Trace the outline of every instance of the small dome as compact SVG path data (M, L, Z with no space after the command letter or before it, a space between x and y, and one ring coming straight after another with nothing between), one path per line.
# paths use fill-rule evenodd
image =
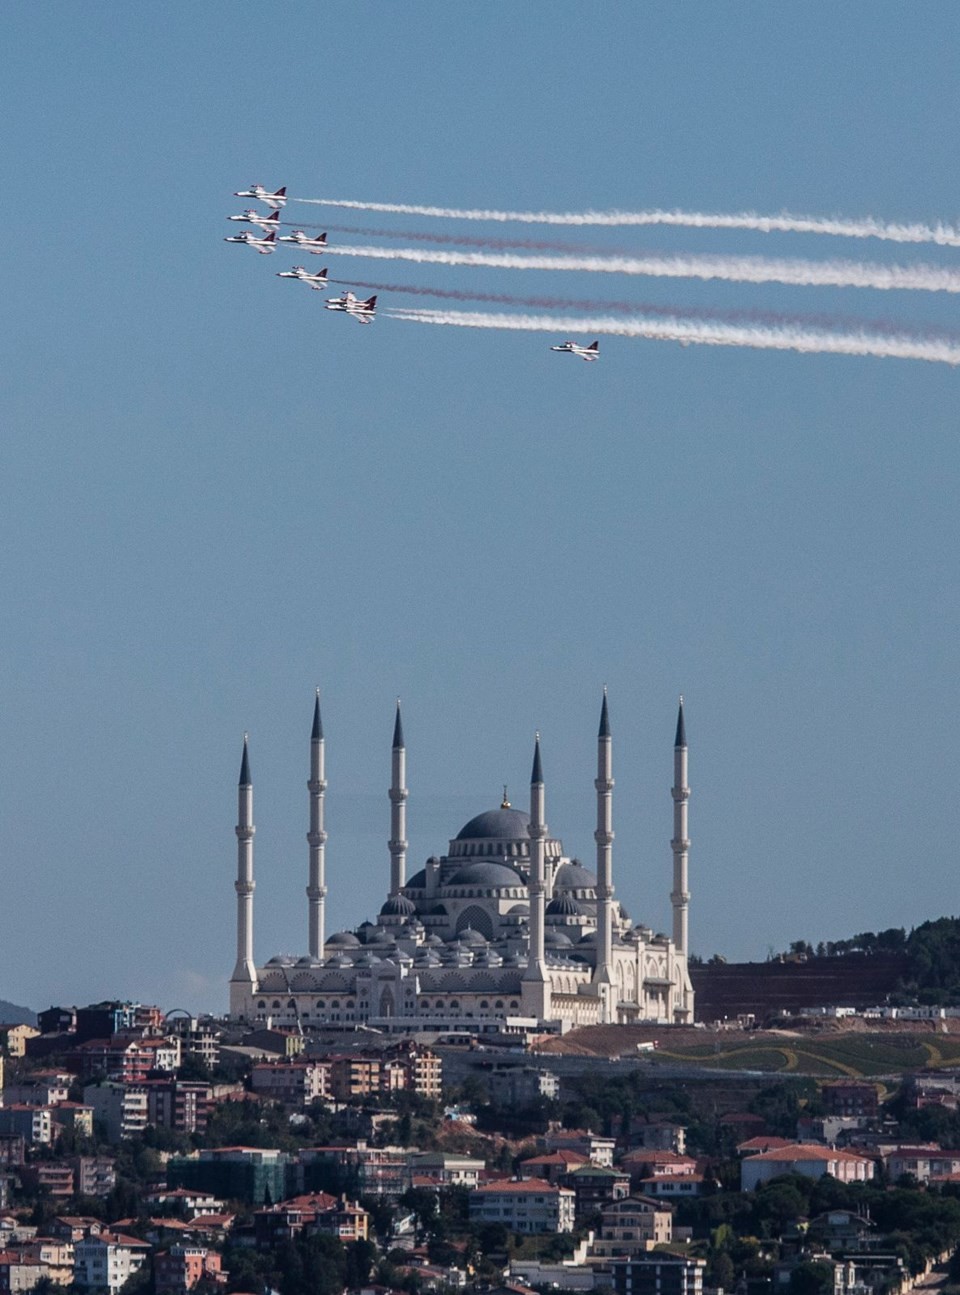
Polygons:
M508 909L508 915L523 916L529 916L530 909L527 903L520 902L513 905Z
M451 887L464 886L478 887L488 889L511 889L524 886L524 882L518 873L506 865L490 861L469 864L459 869L447 884Z
M342 948L349 947L354 948L359 947L360 943L359 939L352 932L346 931L341 931L335 933L328 938L325 943L327 947L337 947Z
M402 916L407 917L416 913L416 906L410 899L400 893L388 898L379 911L381 916Z
M554 898L546 907L546 916L579 916L583 913L580 906L570 895L565 893Z
M363 952L355 961L354 965L359 968L366 968L380 963L381 959L369 952Z
M461 943L475 946L478 945L486 945L487 941L481 933L473 928L468 926L459 932L457 938Z
M474 817L462 828L455 839L459 841L483 839L504 840L512 841L529 839L529 815L521 810L502 808L486 811Z
M353 962L350 956L343 952L339 952L327 960L327 966L338 967L351 967Z
M572 947L572 942L569 936L560 930L553 929L545 932L544 939L545 946L555 948L562 947L567 948Z
M298 958L296 965L298 967L313 968L321 965L321 961L308 955Z
M407 881L404 889L417 890L424 890L426 885L426 872L424 868L416 873Z
M554 878L554 891L594 890L597 884L596 876L575 860L572 861L559 867Z
M441 937L432 932L423 939L421 947L442 947L444 943Z

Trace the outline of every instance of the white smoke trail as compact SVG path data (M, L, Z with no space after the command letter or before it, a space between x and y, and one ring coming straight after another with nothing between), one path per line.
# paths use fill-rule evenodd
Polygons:
M773 282L803 286L861 287L883 290L908 290L960 292L960 271L931 264L900 266L865 262L843 261L818 262L757 257L700 256L584 257L524 256L507 253L434 251L417 248L393 248L337 245L326 248L327 254L456 266L481 266L526 270L598 272L641 276L762 283Z
M776 327L737 325L687 319L655 320L642 319L624 320L612 317L582 318L394 308L385 312L390 317L407 322L458 327L547 332L558 334L596 334L673 341L685 344L693 344L908 359L960 365L960 342L912 335L876 335L865 332L835 333L790 326Z
M447 208L436 206L355 201L351 200L299 198L295 201L331 207L440 218L509 223L578 226L634 227L647 226L674 226L690 228L740 229L758 232L793 232L855 238L873 238L886 241L960 247L960 228L939 221L935 224L885 222L872 217L844 218L801 216L784 213L773 215L744 212L730 214L658 209L630 212L617 210L564 213Z

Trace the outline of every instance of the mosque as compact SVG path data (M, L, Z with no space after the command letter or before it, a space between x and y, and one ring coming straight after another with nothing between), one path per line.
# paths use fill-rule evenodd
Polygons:
M688 917L687 742L681 697L674 744L672 939L630 919L613 894L612 737L605 691L597 736L596 819L596 873L564 854L562 842L548 833L539 734L534 749L528 813L503 803L474 817L450 841L446 852L406 878L406 750L398 702L392 745L390 864L389 892L376 921L325 936L325 746L318 693L311 732L309 794L308 953L298 958L279 954L258 968L253 956L253 788L245 738L238 789L237 960L230 982L230 1016L239 1021L265 1021L303 1028L331 1024L373 1027L384 1031L452 1030L466 1032L540 1028L562 1030L581 1025L636 1022L689 1023L694 1019L693 992L688 970Z

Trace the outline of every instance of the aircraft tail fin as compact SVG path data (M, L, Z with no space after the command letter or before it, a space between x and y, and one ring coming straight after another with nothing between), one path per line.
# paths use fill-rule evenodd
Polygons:
M373 295L368 298L364 304L371 311L375 309L377 300L377 295Z
M285 186L276 190L273 196L278 197L286 197L286 188Z
M594 352L599 352L599 341L595 340L587 349Z

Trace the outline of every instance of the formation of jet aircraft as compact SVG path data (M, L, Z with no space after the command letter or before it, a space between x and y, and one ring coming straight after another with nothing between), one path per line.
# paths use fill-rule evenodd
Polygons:
M236 222L245 222L261 228L265 232L277 229L279 224L279 210L274 210L267 214L262 214L253 209L249 209L238 215L227 216L228 220Z
M295 266L289 271L278 272L277 277L281 277L300 280L307 283L313 290L324 290L327 286L328 269L324 268L316 273L312 273L302 266Z
M358 299L353 293L348 291L338 298L328 299L324 307L329 310L344 312L356 319L360 324L368 324L373 322L376 308L377 296L373 295L365 300Z
M281 244L292 244L312 254L322 255L327 246L327 232L313 237L300 229L278 236L280 210L287 202L286 186L271 192L259 184L252 184L248 190L236 192L234 196L256 199L271 209L267 215L252 209L227 217L230 221L245 222L265 232L262 238L247 230L227 237L223 241L248 245L261 254L270 254ZM325 300L325 309L345 313L362 325L374 322L377 300L376 294L363 301L347 290L342 296ZM303 266L293 266L290 270L278 272L277 277L303 281L313 290L324 291L328 283L327 267L313 274ZM584 347L571 340L550 347L551 351L575 355L585 361L596 361L599 357L599 340Z
M294 230L290 235L281 235L278 241L284 243L293 243L314 254L322 254L327 245L327 236L325 232L315 237L310 236L302 230Z
M595 340L590 346L581 346L572 341L550 347L550 351L573 354L587 361L594 361L599 359L599 341Z
M263 202L268 206L274 209L282 208L287 200L285 186L272 193L266 190L262 185L255 183L246 191L235 191L234 196L253 198Z
M249 231L243 231L236 235L225 237L224 241L245 244L254 248L260 254L271 254L276 248L276 236L273 230L264 237L259 239Z

